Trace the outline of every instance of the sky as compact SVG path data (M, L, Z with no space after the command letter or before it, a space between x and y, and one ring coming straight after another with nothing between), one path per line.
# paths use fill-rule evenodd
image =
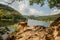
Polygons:
M39 5L35 4L31 6L30 4L29 6L29 0L25 0L25 1L18 2L18 1L15 2L10 5L8 6L10 6L17 10L23 15L30 15L41 16L50 15L54 15L60 13L60 10L59 10L55 7L51 9L49 7L47 1L46 1L44 6L42 7ZM9 5L5 2L11 2L11 0L10 1L6 0L0 0L0 3L7 5Z

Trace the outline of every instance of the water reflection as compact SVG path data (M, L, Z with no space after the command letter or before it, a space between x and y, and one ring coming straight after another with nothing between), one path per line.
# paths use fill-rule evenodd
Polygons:
M34 19L28 19L28 24L30 27L38 25L41 25L46 27L50 26L50 24L42 21L32 20Z

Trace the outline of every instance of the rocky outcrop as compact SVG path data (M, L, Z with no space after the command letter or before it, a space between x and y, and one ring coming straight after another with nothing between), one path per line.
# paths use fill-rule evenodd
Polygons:
M6 40L60 40L60 17L52 23L50 27L37 26L33 27L28 27L25 29L24 30L15 32L10 35Z
M60 17L58 18L52 23L51 24L50 26L60 26Z

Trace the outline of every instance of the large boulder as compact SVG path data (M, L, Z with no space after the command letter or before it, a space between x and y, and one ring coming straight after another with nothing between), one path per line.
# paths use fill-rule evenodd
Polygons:
M56 18L58 19L54 21L51 25L52 26L47 27L39 26L32 27L28 27L25 29L24 30L15 32L10 35L6 40L60 40L60 17L58 18Z

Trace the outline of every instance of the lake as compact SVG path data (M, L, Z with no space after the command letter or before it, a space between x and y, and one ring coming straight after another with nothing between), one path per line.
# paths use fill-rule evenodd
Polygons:
M38 25L41 25L46 27L50 26L50 23L45 22L36 20L30 19L28 19L28 24L30 27Z

